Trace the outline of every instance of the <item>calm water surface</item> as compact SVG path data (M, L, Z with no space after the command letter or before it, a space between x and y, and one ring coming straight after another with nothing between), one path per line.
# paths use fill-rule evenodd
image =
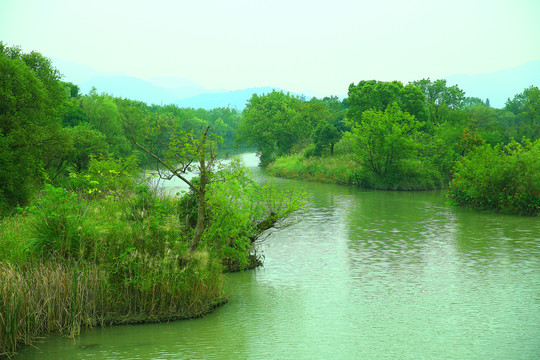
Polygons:
M540 359L540 222L538 218L497 215L447 207L443 192L393 192L367 191L349 187L290 180L275 179L280 188L301 190L307 193L307 211L303 221L285 230L270 235L261 246L266 258L264 268L228 275L229 303L201 319L158 324L120 326L94 329L85 332L74 341L60 336L52 336L21 352L17 359L371 359ZM246 159L260 180L266 178L256 167L256 158L250 154Z

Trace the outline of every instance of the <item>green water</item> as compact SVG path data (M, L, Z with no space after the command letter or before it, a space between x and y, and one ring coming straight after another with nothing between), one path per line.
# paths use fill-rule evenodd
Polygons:
M361 359L540 359L540 222L538 218L497 215L447 207L444 203L444 192L384 192L366 191L350 187L277 179L278 187L307 191L307 211L302 222L267 238L261 246L266 257L264 268L228 275L229 303L202 319L161 324L119 326L86 331L74 341L60 336L52 336L21 352L17 359ZM252 155L247 163L255 165ZM265 177L254 168L260 179Z

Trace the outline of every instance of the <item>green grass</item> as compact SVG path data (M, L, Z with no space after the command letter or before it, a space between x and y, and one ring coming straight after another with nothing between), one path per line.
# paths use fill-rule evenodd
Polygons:
M273 176L289 178L296 178L331 183L353 185L373 189L396 190L426 190L440 188L444 185L440 173L431 166L419 160L413 160L403 161L400 166L384 176L378 176L357 161L353 155L343 154L333 156L307 157L300 154L287 155L277 159L267 167L268 172Z
M341 155L322 157L314 157L306 158L299 154L280 157L268 166L267 170L273 176L289 178L298 178L323 182L342 184L355 184L361 168L351 155Z

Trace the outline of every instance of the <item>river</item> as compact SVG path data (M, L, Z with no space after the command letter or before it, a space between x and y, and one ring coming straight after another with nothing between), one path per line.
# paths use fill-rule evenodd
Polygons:
M443 191L415 192L368 191L352 187L294 180L274 179L279 188L305 191L307 195L306 211L303 221L280 232L273 233L260 245L265 257L264 268L228 275L229 303L201 319L155 324L117 326L85 330L75 341L61 336L50 336L23 350L15 359L385 359L540 359L540 220L536 218L485 213L447 206ZM267 177L256 167L257 159L251 154L243 157L260 181Z

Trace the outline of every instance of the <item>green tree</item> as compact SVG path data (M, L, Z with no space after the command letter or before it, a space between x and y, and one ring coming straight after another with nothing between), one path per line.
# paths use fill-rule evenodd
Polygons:
M52 66L49 60L36 52L25 54L15 47L9 48L0 42L0 207L11 207L17 204L23 204L28 200L32 186L40 184L45 177L44 169L47 163L51 162L56 150L64 148L62 141L66 139L62 134L59 115L66 97L66 93L59 80L61 76Z
M520 123L520 134L536 140L540 135L540 89L535 86L531 86L522 92L522 93L515 95L513 99L508 99L504 108L516 115Z
M83 109L88 115L88 122L96 129L106 136L107 141L109 145L109 150L116 156L127 156L131 151L130 145L124 132L122 115L113 97L105 94L98 95L94 88L87 96L81 98L81 105Z
M368 110L363 113L361 123L354 126L352 132L346 135L353 145L353 150L357 154L362 165L380 177L385 177L396 174L399 170L399 166L402 161L412 157L416 154L418 146L415 137L418 131L423 124L416 120L414 116L400 110L398 105L391 106L383 112L378 110Z
M400 91L403 87L402 83L398 81L388 82L383 82L373 80L369 81L360 81L357 85L351 84L348 90L348 103L349 107L347 115L348 119L354 122L359 122L364 111L372 109L371 110L383 111L396 100Z
M179 129L170 118L161 118L150 134L153 138L150 147L145 146L143 142L135 138L136 133L132 127L132 140L135 145L156 161L158 173L161 178L169 180L175 177L188 185L191 191L197 195L197 213L196 224L190 246L191 252L196 251L204 233L207 221L206 215L208 186L211 181L212 174L217 156L216 140L209 133L210 127L206 128L200 137L195 135L191 132L187 133ZM164 155L159 155L153 148L161 138L161 134L165 129L169 130L169 136L167 142L160 145L166 149ZM188 175L193 169L199 177L195 179L189 179Z
M464 93L457 85L447 86L446 80L439 79L441 80L432 81L428 79L423 79L412 83L416 86L424 93L426 100L426 104L430 113L430 121L435 124L440 123L445 120L446 120L448 112L445 110L454 110L462 108L462 103L465 97Z
M415 86L411 84L409 84L400 89L397 97L397 101L401 109L406 112L410 114L415 116L417 120L424 122L428 121L429 117L429 110L425 103L425 96L419 87Z
M261 164L264 166L271 162L276 156L280 156L289 152L297 142L310 136L312 128L306 118L301 116L299 109L302 102L298 99L282 92L273 91L272 93L261 96L254 94L248 102L243 114L243 119L238 129L239 133L238 141L243 141L250 145L255 145L260 156Z
M313 132L313 141L315 145L315 155L321 155L322 152L327 149L330 150L330 153L333 157L334 151L334 145L338 142L341 137L341 133L331 123L325 122L320 122Z
M83 123L72 128L68 128L67 130L72 140L73 148L70 152L66 160L72 165L77 172L80 172L87 169L92 156L105 156L108 152L108 146L105 135L100 132L87 123Z

